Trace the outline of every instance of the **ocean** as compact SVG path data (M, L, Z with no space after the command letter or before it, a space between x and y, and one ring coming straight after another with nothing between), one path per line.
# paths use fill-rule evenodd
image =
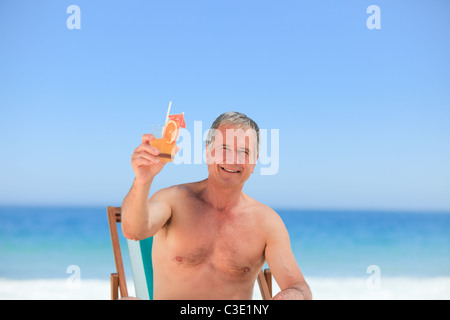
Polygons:
M299 265L316 299L450 299L450 213L322 210L277 210L286 225L290 236L292 249ZM109 276L115 269L106 213L106 207L0 207L0 299L109 299ZM134 292L125 242L123 238L121 243L130 294ZM261 298L256 285L254 299ZM275 282L274 293L280 290ZM73 282L75 272L79 282Z

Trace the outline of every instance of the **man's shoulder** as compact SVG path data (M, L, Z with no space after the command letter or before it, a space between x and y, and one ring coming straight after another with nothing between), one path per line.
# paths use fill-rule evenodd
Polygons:
M181 197L190 195L194 193L197 193L200 188L201 188L202 182L203 181L198 181L200 182L195 182L175 185L158 190L155 194L164 197L177 197L178 199Z
M279 218L279 216L277 212L269 206L254 199L248 196L247 195L247 200L253 211L265 217L270 220Z
M256 200L251 198L252 203L251 204L251 210L254 214L254 218L258 221L258 225L261 230L264 230L267 238L268 239L278 234L285 229L284 222L276 211L271 207Z

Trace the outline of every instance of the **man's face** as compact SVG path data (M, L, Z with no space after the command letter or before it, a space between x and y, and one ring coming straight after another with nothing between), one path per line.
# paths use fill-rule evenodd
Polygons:
M215 139L211 146L207 146L207 160L209 175L212 179L227 187L234 187L243 185L253 172L258 157L256 148L257 138L255 130L251 129L244 130L239 128L220 126L215 133Z

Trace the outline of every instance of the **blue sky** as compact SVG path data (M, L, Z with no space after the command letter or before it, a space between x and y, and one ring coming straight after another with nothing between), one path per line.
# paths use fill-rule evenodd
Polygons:
M201 120L205 131L220 113L233 110L244 112L264 129L280 129L280 165L278 174L270 176L253 175L244 189L248 194L273 207L360 209L450 210L450 26L448 1L297 1L233 1L110 1L42 1L2 0L0 7L0 205L120 205L134 178L130 163L131 154L151 125L163 121L169 100L173 102L172 113L185 112L188 129ZM154 189L207 178L206 165L178 165L168 164L155 182ZM381 9L381 30L368 30L366 8L374 3ZM66 25L68 5L79 5L81 12L81 30L69 30Z

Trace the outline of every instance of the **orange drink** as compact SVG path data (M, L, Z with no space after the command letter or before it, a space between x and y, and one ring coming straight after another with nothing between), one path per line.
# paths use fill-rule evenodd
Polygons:
M174 158L174 154L173 153L175 144L171 145L166 143L165 139L156 139L152 141L149 143L160 151L160 153L157 158L162 162L172 162Z
M185 128L184 115L180 114L181 115L170 115L168 120L164 126L158 125L152 127L152 133L156 139L150 142L150 145L157 148L160 152L158 159L163 162L172 162L174 158L175 154L175 150L176 142L178 138L180 126L181 127Z

